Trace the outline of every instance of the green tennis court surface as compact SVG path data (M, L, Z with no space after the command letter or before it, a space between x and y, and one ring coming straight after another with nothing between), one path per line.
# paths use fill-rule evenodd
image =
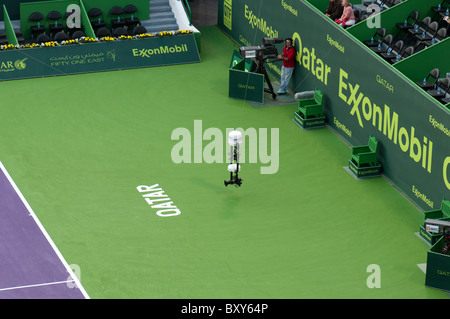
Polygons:
M1 160L67 262L80 266L81 283L91 298L449 298L444 292L424 286L425 274L417 265L425 263L428 246L415 235L424 215L384 179L355 180L345 169L351 153L350 148L329 129L303 131L292 120L296 105L256 108L245 102L228 98L228 69L234 44L215 27L202 28L202 63L7 82L1 83ZM279 129L279 168L276 174L260 174L261 162L242 164L243 187L225 187L223 181L228 178L227 163L173 163L170 153L178 141L171 139L172 132L179 127L191 132L194 146L194 120L202 121L202 134L209 128L216 128L223 132L224 152L228 151L225 133L227 128ZM142 185L151 186L157 184L181 213L170 217L161 217L138 189ZM367 270L370 265L379 265L381 288L368 288L367 281L373 272ZM212 141L203 140L203 149Z

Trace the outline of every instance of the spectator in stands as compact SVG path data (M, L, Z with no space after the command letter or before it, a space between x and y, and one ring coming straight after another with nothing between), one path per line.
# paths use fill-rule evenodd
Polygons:
M342 15L343 11L342 0L329 0L329 4L325 12L325 14L333 20L333 21L340 18Z
M283 60L283 63L281 73L281 84L279 89L277 93L282 94L286 93L286 90L289 83L295 67L295 61L296 51L293 45L293 40L290 38L285 38L285 45L283 48L283 54L278 55L278 58Z
M355 17L354 12L350 3L349 0L342 0L343 13L341 17L339 19L335 20L335 22L344 27L354 25L356 20Z

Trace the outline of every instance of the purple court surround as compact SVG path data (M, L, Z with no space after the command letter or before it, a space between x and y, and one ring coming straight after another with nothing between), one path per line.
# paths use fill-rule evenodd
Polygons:
M4 167L0 162L0 289L0 299L90 299L70 267L60 253Z

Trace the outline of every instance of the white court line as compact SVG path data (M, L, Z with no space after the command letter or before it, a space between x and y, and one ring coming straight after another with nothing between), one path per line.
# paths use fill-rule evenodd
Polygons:
M20 286L4 288L0 288L0 291L16 290L18 289L27 288L44 286L55 285L65 283L74 283L74 280L66 280L68 281L63 281L46 283L29 285Z
M41 231L66 269L66 270L73 279L73 280L80 291L86 299L90 299L87 293L81 284L81 283L58 249L55 244L46 231L35 214L32 209L7 171L2 162L0 162L0 167L4 174L7 178L13 188L23 203Z

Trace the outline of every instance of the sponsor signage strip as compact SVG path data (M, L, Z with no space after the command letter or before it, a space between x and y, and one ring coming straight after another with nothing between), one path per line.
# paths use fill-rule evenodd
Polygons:
M45 47L26 49L13 49L0 52L0 80L7 80L82 73L101 71L168 65L200 62L199 54L195 39L193 34L159 37L152 37L141 39L89 43L83 44L52 47Z

